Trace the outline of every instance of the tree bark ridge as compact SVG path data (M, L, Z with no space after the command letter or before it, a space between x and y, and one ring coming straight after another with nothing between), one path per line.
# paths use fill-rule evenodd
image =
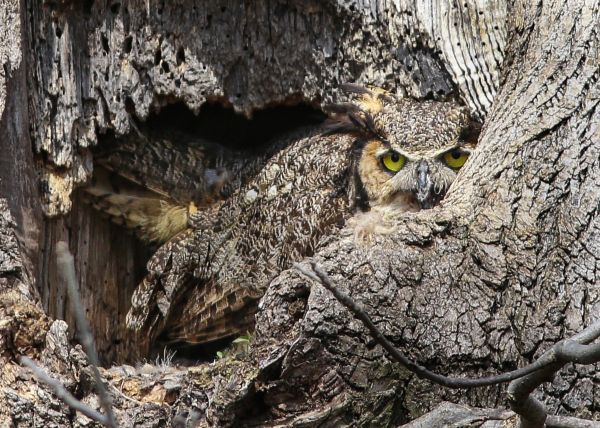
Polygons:
M0 298L2 363L0 412L19 426L79 426L90 422L61 403L13 361L18 353L32 357L94 408L98 408L91 373L80 349L69 344L67 323L47 319L36 302L35 278L50 314L64 316L64 301L54 269L54 243L66 237L77 256L85 305L91 309L101 349L117 349L128 337L111 335L135 282L135 242L124 238L107 261L92 260L104 239L121 234L77 206L70 219L41 220L41 212L55 216L70 211L72 189L89 179L92 170L90 149L104 132L127 135L134 120L161 120L154 112L175 101L196 112L208 99L248 114L272 103L327 102L341 81L373 82L418 98L458 96L477 114L485 115L499 79L503 84L486 120L479 147L438 209L392 219L394 232L367 244L355 241L351 225L323 241L313 259L365 309L388 339L426 367L451 375L481 376L522 366L559 340L592 323L597 312L600 247L600 201L598 4L580 0L570 8L558 1L487 6L475 1L436 10L434 3L333 1L295 5L277 1L249 5L218 2L198 8L182 0L163 5L139 0L106 5L95 2L0 3L1 13L17 13L26 30L7 52L27 52L28 69L10 68L7 92L25 92L28 79L33 86L28 103L24 95L5 98L0 143L20 164L0 171L0 190L12 199L0 208ZM463 392L447 391L416 378L394 364L332 296L289 269L271 283L258 311L256 333L249 352L233 352L216 363L187 368L164 364L112 367L102 373L119 393L114 401L120 423L147 426L195 421L205 426L344 424L348 423L396 426L433 411L442 400L482 408L505 406L504 390L498 386ZM597 418L596 367L578 366L566 369L535 395L553 412ZM28 125L41 172L42 190L36 189ZM510 415L474 410L475 415L498 421ZM84 272L103 272L101 286ZM508 36L502 77L497 75ZM43 196L44 210L35 202Z

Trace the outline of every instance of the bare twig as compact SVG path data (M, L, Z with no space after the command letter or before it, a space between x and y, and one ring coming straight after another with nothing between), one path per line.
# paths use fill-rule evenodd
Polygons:
M566 341L560 342L532 364L516 370L493 376L474 379L470 378L457 378L449 377L435 373L409 359L388 340L375 325L362 307L349 296L337 288L326 273L316 263L311 262L312 272L296 262L293 266L304 275L318 282L333 294L336 299L350 310L356 318L363 322L373 337L395 360L420 377L450 388L467 388L487 386L511 381L535 372L554 363L560 358L561 362L570 356L569 352L571 348L563 346ZM600 335L600 322L597 322L571 339L580 342L593 340ZM591 347L594 352L595 347Z
M62 241L57 244L58 267L66 283L71 309L74 313L77 325L80 335L80 341L87 355L93 374L100 402L106 414L107 421L106 425L115 428L118 426L115 419L112 408L112 401L98 371L99 361L93 337L87 320L84 313L77 284L73 257L68 248L67 244Z
M140 401L128 396L124 393L123 393L122 389L116 387L113 383L109 382L110 387L118 394L124 399L134 403L137 405L142 406L144 405L144 403Z
M598 428L600 423L596 421L585 420L580 418L564 416L548 416L546 423L546 428Z
M551 381L556 372L569 362L585 364L591 364L600 361L600 348L599 344L588 345L587 343L597 338L600 334L600 328L597 322L572 338L561 341L545 352L542 356L553 355L556 361L538 371L511 382L507 391L508 398L511 409L521 416L521 428L541 428L552 425L547 420L548 416L545 406L538 400L529 395L543 383ZM588 426L585 422L577 419L577 424L563 424L557 426L570 427Z
M508 401L511 408L515 413L519 414L521 421L520 428L544 428L547 417L547 412L544 405L541 402L530 395L538 386L547 381L551 381L554 373L562 367L564 363L558 362L549 365L543 369L513 381L509 385L507 392ZM545 353L552 353L554 348L552 348Z
M578 339L576 335L573 339L567 339L558 343L556 346L556 350L557 358L562 361L580 364L592 364L600 361L600 343L590 345L586 344L591 340L595 340L600 334L600 332L597 332L595 337L588 339L585 337Z
M110 420L105 416L78 400L63 386L61 382L49 376L29 358L25 356L21 356L19 359L20 364L30 369L37 379L49 386L57 397L70 407L75 410L80 412L89 418L105 425L110 426Z
M397 361L419 377L427 379L435 383L451 388L469 388L487 386L510 381L516 379L540 369L550 363L551 359L541 359L529 366L499 375L475 379L463 378L453 378L435 373L420 365L411 360L395 347L379 330L363 309L346 294L337 288L332 282L326 273L318 266L314 263L310 263L314 272L309 271L301 265L296 263L294 266L304 275L320 283L334 295L338 301L348 308L353 313L355 317L362 321L376 341Z
M516 370L498 375L474 379L466 378L452 378L435 373L409 359L392 344L379 330L361 306L356 303L352 298L337 288L326 273L316 263L311 262L312 272L296 262L294 265L302 274L318 282L331 292L337 300L349 309L367 328L373 337L395 360L420 377L449 388L470 388L497 384L512 381L507 391L510 407L521 417L521 428L543 428L545 423L549 426L574 428L594 426L595 422L574 418L548 417L544 405L529 395L543 383L551 380L555 373L565 364L569 362L588 364L600 362L600 344L587 345L600 336L600 320L593 324L571 338L560 341L548 350L532 364Z

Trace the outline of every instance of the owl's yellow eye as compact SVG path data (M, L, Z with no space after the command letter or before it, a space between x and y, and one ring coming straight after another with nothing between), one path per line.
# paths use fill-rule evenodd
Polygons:
M391 151L385 154L382 158L382 163L386 169L392 172L396 172L403 168L404 164L405 164L406 158L402 155L396 152Z
M442 155L445 162L449 167L457 169L462 167L465 163L469 156L467 153L462 152L458 150L453 150Z

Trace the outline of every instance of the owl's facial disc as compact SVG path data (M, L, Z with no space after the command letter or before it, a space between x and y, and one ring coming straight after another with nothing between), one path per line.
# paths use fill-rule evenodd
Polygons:
M375 151L379 166L390 178L385 180L385 184L381 184L382 194L389 198L398 193L412 196L413 203L421 209L429 209L437 205L444 196L449 185L454 179L459 169L464 165L470 154L469 149L459 145L431 151L423 151L419 153L405 151L399 148L395 150L387 144L374 143L372 147L377 147Z

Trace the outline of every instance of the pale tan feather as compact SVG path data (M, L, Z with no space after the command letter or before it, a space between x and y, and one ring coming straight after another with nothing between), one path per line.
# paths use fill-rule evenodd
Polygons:
M141 240L160 243L165 242L186 228L190 213L194 213L196 209L192 202L187 206L168 200L155 193L134 184L125 181L111 175L108 171L98 168L95 174L93 183L84 189L84 199L90 203L93 207L106 214L114 222L134 231Z

